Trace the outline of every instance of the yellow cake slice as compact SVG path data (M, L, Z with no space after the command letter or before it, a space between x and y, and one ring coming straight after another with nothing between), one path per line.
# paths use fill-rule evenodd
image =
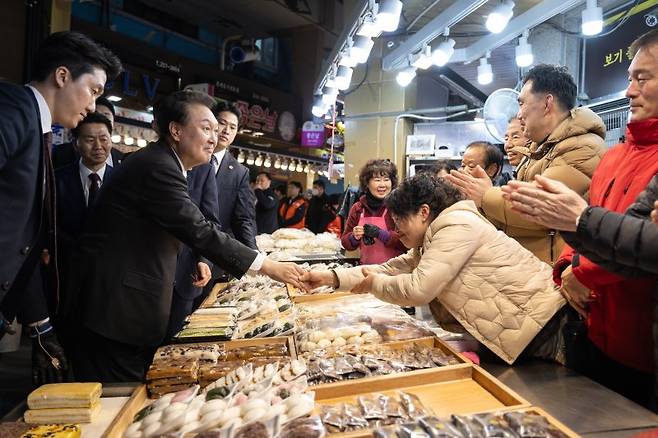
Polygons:
M60 383L43 385L30 393L27 400L29 409L55 408L88 408L95 404L100 398L103 386L99 383Z
M26 423L39 424L66 423L90 423L100 414L101 408L100 401L96 401L91 407L85 408L59 408L37 409L29 409L24 414L24 419Z
M47 425L42 425L34 427L21 435L21 438L80 438L81 436L81 426L77 424L49 424Z

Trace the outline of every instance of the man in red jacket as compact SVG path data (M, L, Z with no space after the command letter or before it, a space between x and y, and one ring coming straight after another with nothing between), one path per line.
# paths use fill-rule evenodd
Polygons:
M555 264L554 279L587 318L587 340L578 345L568 362L578 371L644 405L648 404L652 392L653 354L652 326L654 302L653 293L656 283L656 277L628 279L607 271L567 246ZM653 30L637 39L630 48L634 56L629 69L629 85L625 95L630 99L630 116L626 134L626 142L616 145L606 153L593 176L590 191L590 205L604 207L615 212L624 212L658 171L658 30ZM569 331L564 335L569 338Z

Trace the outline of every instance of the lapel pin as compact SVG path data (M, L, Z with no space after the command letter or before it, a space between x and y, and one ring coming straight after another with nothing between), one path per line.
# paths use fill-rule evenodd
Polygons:
M233 169L233 165L229 165L229 167L228 165L229 169Z

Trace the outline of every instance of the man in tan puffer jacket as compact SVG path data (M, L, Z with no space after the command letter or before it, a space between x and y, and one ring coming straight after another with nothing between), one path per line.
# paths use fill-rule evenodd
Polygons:
M528 71L519 98L520 109L518 115L527 137L531 140L530 155L523 160L517 171L517 180L530 182L539 174L562 182L585 198L591 182L591 177L605 151L605 126L599 116L586 107L575 108L576 86L572 78L563 66L539 65ZM475 202L485 216L497 227L513 238L543 261L552 264L561 253L564 242L558 232L526 220L511 209L511 205L503 199L500 188L494 187L480 174L472 176L459 172L452 172L448 179L460 189L464 195Z

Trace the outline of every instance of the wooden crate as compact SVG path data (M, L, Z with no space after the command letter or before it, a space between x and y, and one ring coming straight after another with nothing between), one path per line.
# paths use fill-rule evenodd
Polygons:
M341 297L349 296L354 294L347 292L322 293L316 294L306 294L298 288L291 284L286 284L289 296L293 303L297 304L300 303L305 303L315 301L334 299Z
M454 414L469 414L499 411L512 408L516 409L530 407L529 403L524 399L478 366L466 364L390 375L345 382L341 382L315 386L316 411L319 415L321 405L333 405L343 403L356 403L358 396L373 393L382 393L386 395L394 395L400 390L417 395L426 407L430 408L438 417L445 417ZM357 431L331 435L338 437L370 437L372 432L371 428Z
M108 427L102 437L103 438L121 438L124 432L133 421L134 415L148 403L148 399L146 386L142 384L135 389L129 399Z

